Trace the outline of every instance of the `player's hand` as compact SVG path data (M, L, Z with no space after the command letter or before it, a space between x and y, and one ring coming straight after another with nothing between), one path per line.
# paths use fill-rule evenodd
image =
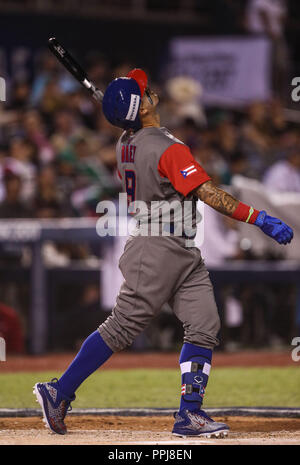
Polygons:
M290 243L293 237L293 230L285 223L279 219L274 217L268 216L265 211L261 211L257 217L255 224L267 235L274 239L280 244L285 244Z

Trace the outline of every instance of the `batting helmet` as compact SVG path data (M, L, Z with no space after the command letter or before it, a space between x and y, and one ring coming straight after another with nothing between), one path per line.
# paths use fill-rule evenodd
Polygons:
M102 102L103 112L108 121L115 126L127 129L131 128L135 130L139 129L141 126L139 115L139 111L142 97L147 86L147 77L145 72L140 69L131 70L126 77L121 77L114 80L109 84L104 94L103 100Z

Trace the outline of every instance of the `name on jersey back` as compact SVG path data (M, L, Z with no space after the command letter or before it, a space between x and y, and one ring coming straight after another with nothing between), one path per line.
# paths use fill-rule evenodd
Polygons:
M122 151L121 162L124 163L134 163L135 156L136 146L132 145L122 145Z

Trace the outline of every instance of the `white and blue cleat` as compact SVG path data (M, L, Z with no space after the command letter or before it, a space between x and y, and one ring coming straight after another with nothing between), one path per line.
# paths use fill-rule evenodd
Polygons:
M181 411L174 414L175 421L172 433L177 436L186 437L194 437L199 436L209 438L222 438L227 437L229 429L228 425L220 422L216 422L209 417L204 411L200 410L192 412L185 409Z
M41 405L43 414L43 421L46 427L48 427L54 433L63 435L67 433L67 429L64 422L66 414L70 408L70 403L75 399L75 395L71 398L66 399L61 397L58 387L58 382L55 378L51 383L36 383L33 389L33 394L36 394L37 402Z

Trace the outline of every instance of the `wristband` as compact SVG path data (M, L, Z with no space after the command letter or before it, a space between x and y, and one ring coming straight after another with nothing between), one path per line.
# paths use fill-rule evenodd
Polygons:
M260 212L252 207L245 204L241 202L240 201L238 205L231 217L237 220L252 224L254 224Z

